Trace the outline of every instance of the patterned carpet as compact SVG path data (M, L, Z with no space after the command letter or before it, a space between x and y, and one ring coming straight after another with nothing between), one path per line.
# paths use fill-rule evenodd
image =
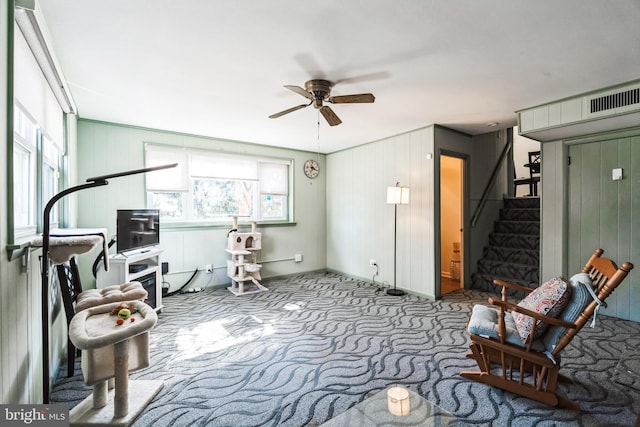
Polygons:
M165 299L165 307L151 336L151 367L131 375L132 379L163 380L164 388L135 422L133 426L317 426L348 409L372 393L393 384L402 384L459 418L455 425L492 426L632 426L640 409L640 391L637 387L639 372L624 371L633 366L621 360L623 354L635 354L640 343L640 324L600 315L595 329L585 327L564 352L562 373L574 380L574 384L562 384L559 390L580 404L581 412L555 409L515 395L461 378L459 372L473 367L473 360L465 358L468 342L465 327L473 303L486 301L487 294L476 291L456 291L435 302L415 296L391 297L368 283L331 273L313 273L286 279L268 281L269 292L237 298L225 289L209 289L199 293L176 295ZM92 391L83 384L81 374L68 379L63 371L53 390L53 403L77 404ZM625 380L616 382L616 375Z

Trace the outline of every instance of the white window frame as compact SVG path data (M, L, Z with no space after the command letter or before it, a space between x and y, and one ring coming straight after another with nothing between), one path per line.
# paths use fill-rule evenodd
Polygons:
M23 237L36 234L37 229L36 208L36 201L37 195L36 188L39 128L35 120L20 105L14 104L13 169L14 180L13 193L14 206L13 217L14 237ZM26 163L17 160L27 157ZM17 209L22 210L17 213Z
M13 173L14 177L13 198L14 210L13 214L14 228L14 238L21 238L36 235L39 226L43 226L41 219L36 216L36 212L41 212L49 199L59 192L63 151L62 145L56 142L43 133L39 125L20 104L14 103ZM49 227L54 228L58 227L59 221L59 209L52 209ZM24 156L28 157L27 164L19 161Z
M163 223L195 225L207 225L228 224L232 215L240 215L239 222L258 221L262 223L275 222L289 222L293 221L292 202L292 159L271 158L161 145L149 143L145 143L145 166L149 167L178 162L178 167L157 172L146 174L145 181L148 207L160 209ZM197 217L195 210L195 185L197 180L227 181L244 182L250 186L255 182L251 203L254 212L240 212L226 213L205 217ZM282 215L265 215L265 200L273 201L274 196L282 208ZM174 205L173 200L182 208L182 215L167 215L161 203ZM280 184L266 186L266 177L261 176L262 171L269 168L280 172L271 175ZM229 163L237 162L238 168L228 168ZM204 167L208 161L212 166ZM168 195L166 199L162 199L163 194Z
M61 175L60 171L64 152L61 144L58 143L43 133L40 141L42 141L41 156L42 173L41 177L42 205L42 210L44 210L44 205L55 195L59 192ZM51 228L58 228L59 220L59 209L54 208L51 212L50 223ZM45 173L48 168L52 172L49 174Z

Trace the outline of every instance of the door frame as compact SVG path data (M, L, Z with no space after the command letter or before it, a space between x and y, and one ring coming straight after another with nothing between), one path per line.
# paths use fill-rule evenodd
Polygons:
M463 281L463 289L468 289L471 283L469 259L470 237L470 166L469 164L470 154L440 148L438 152L438 156L436 164L436 172L435 176L437 193L434 198L435 210L435 228L437 231L434 236L435 243L434 248L436 272L435 277L435 295L436 299L442 299L441 284L441 254L442 250L441 233L441 221L442 215L441 196L442 192L441 183L441 157L444 156L456 158L462 160L462 213L461 217L462 227L461 250L461 278Z

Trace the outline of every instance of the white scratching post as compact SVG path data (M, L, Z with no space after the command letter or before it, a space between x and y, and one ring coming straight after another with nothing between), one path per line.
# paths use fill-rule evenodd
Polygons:
M90 308L76 314L70 323L69 334L71 340L77 348L82 349L82 368L85 384L93 386L93 393L70 411L70 426L129 426L151 401L164 385L161 381L129 381L128 373L149 366L149 330L155 325L157 318L155 310L145 303L138 301L127 302L133 308L134 313L120 325L116 323L118 316L111 315L111 311L120 305L120 303L107 304ZM109 384L113 379L115 384L114 390L109 390ZM131 387L132 395L128 395Z

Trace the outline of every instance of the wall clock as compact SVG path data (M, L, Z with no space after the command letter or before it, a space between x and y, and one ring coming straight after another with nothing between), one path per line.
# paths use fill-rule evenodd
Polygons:
M304 172L307 177L312 179L317 177L319 174L319 167L318 162L312 159L308 160L304 163Z

